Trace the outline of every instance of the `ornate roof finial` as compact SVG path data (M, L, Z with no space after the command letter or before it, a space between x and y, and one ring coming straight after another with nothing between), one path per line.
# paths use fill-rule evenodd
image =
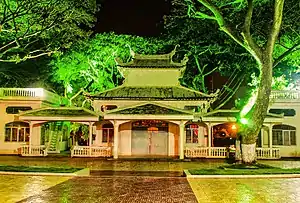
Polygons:
M170 58L172 61L172 57L175 55L177 47L181 47L180 46L178 43L176 46L175 44L175 48L170 52Z
M125 45L128 46L130 51L130 56L131 54L132 58L134 58L135 54L130 45L128 44Z
M181 63L185 65L188 61L189 59L187 55L188 54L185 54L183 60L182 58Z

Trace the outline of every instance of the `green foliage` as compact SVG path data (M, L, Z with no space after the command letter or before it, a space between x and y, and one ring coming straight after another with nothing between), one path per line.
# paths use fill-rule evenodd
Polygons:
M74 122L75 123L71 123L70 129L72 133L72 130L74 134L75 132L75 134L81 132L83 137L84 137L86 141L89 137L89 126L82 124Z
M53 75L52 76L52 80L64 87L66 95L70 98L82 88L86 87L90 82L91 84L88 88L88 92L93 93L112 88L120 84L123 80L117 69L115 60L116 56L120 58L124 61L128 61L131 59L130 50L131 49L140 54L153 54L160 51L164 54L165 48L164 42L153 38L145 38L127 35L117 35L113 33L96 34L93 38L83 41L77 43L68 51L63 54L57 56L51 63Z
M66 0L24 0L20 1L10 0L0 0L0 61L18 63L26 60L43 56L49 56L57 50L67 48L75 41L86 37L91 33L88 29L92 27L95 20L94 15L97 9L96 2L95 0L84 0L80 1Z

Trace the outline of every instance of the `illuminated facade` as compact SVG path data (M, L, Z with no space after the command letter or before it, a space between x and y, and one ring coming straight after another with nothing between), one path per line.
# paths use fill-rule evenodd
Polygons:
M25 156L36 155L46 155L51 151L50 147L55 148L54 153L71 147L71 157L78 157L166 157L193 158L197 157L220 158L226 157L226 147L235 144L236 134L238 127L235 122L239 112L238 110L221 110L209 112L210 105L217 99L218 93L206 94L181 86L179 81L185 70L187 61L186 57L179 62L173 62L174 51L168 54L156 55L140 55L132 52L132 61L125 63L117 59L118 69L124 78L124 83L118 87L92 95L86 95L92 102L94 111L81 108L69 107L58 107L62 102L58 96L41 89L36 90L22 89L0 89L1 118L0 143L0 153L18 153ZM296 92L280 92L272 91L272 104L257 141L257 158L274 158L298 156L300 152L300 135L297 129L298 112L300 111L300 94ZM71 136L66 122L76 122L90 126L86 142L79 142ZM50 125L51 122L56 124Z

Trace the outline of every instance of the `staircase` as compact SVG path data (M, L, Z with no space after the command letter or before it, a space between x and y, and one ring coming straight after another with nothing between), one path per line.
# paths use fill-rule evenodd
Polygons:
M60 128L59 127L63 124L61 122L57 122L53 128L50 132L49 141L47 147L47 153L60 153L59 146L59 140L61 136L62 131L58 129Z

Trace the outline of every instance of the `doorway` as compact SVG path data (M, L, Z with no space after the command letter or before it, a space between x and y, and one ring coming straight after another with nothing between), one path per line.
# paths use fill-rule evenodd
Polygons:
M143 121L141 126L140 123L138 123L133 124L132 131L132 155L151 156L167 156L168 154L168 127L164 125L162 126L158 125L154 125L158 123L156 123Z

